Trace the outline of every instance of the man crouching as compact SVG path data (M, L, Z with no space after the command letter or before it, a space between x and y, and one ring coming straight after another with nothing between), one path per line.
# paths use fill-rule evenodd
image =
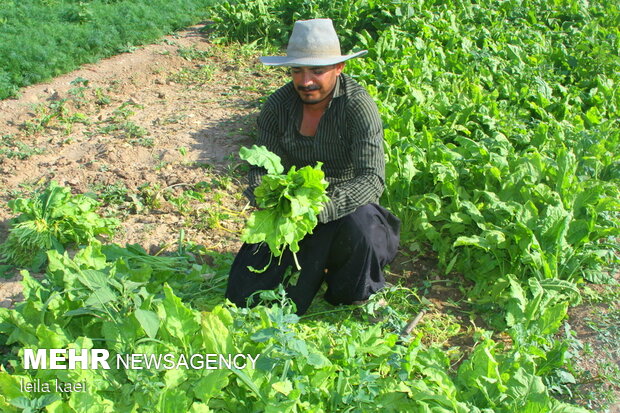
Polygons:
M296 303L298 315L305 313L323 282L327 284L325 299L332 304L349 304L366 299L385 285L383 268L395 258L399 243L400 220L378 204L384 188L385 164L382 121L376 105L366 90L343 72L346 60L367 54L363 51L342 56L338 38L330 18L296 22L287 48L287 55L260 57L264 65L291 66L291 81L270 96L259 114L257 145L263 145L280 157L286 171L293 165L299 168L320 162L329 185L327 191L329 199L318 216L319 222L313 232L302 240L297 256L302 270L295 285L285 286L288 296ZM231 268L225 296L238 306L245 306L249 297L257 291L273 289L282 282L287 268L293 266L293 254L285 250L280 260L269 265L264 273L256 274L247 267L263 268L270 262L271 254L267 244L245 244L240 249ZM262 167L250 167L249 186L244 194L254 203L253 192L266 172Z

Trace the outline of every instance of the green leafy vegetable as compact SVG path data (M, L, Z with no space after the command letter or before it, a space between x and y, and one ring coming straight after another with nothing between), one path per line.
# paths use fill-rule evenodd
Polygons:
M239 152L241 159L245 160L249 163L253 165L264 167L269 174L281 174L285 171L282 165L281 160L278 156L267 150L266 146L261 146L253 145L252 148L241 147Z
M47 259L46 254L48 250L64 251L67 246L74 245L87 244L97 236L102 234L111 235L118 224L118 220L111 218L102 218L95 212L98 206L97 201L84 195L72 195L68 188L60 187L57 183L52 181L49 185L38 197L31 199L15 199L7 203L13 212L21 214L10 221L9 234L6 241L0 245L0 257L10 264L35 270L40 269Z
M244 148L240 149L240 157L252 164L266 169L269 173L262 177L262 182L254 191L258 208L249 218L242 236L242 240L249 243L255 243L266 242L274 256L279 257L287 247L293 254L298 270L299 266L295 253L299 251L299 243L307 234L311 234L318 222L317 216L328 199L326 192L328 184L321 169L320 161L315 167L306 166L298 169L293 165L285 176L281 174L284 169L278 156L268 151L265 147L253 145L252 149ZM265 271L261 270L252 269L257 272Z

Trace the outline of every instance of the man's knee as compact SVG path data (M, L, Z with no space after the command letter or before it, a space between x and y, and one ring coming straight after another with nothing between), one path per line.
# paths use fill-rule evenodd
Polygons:
M334 246L342 248L346 251L354 248L365 249L369 249L385 257L385 260L391 260L390 257L394 255L398 247L399 239L400 223L398 219L382 208L374 204L367 204L358 208L352 213L342 218L341 224L335 238Z

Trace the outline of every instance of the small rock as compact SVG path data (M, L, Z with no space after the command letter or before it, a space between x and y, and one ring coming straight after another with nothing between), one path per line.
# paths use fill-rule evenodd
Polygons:
M120 169L116 168L117 169L112 170L112 172L121 178L126 179L128 179L129 176L128 175L126 172Z

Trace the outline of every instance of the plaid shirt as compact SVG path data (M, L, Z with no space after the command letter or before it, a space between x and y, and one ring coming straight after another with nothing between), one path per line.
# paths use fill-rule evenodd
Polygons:
M376 105L365 89L348 76L341 74L337 79L335 88L330 104L320 120L315 136L309 137L300 134L299 129L302 119L303 105L291 81L269 97L260 114L257 121L259 131L256 144L265 146L280 157L286 171L293 165L299 168L307 165L314 166L318 160L323 163L322 169L329 184L327 194L330 199L319 215L319 221L323 223L337 219L354 211L359 206L373 202L377 203L384 189L385 160L383 145L383 125ZM254 203L253 190L260 184L261 178L266 172L263 168L251 167L249 174L249 186L243 193Z

